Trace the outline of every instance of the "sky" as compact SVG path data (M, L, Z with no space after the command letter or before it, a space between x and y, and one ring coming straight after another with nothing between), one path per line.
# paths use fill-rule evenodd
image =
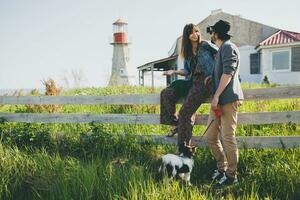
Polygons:
M57 81L61 86L68 87L74 86L72 72L80 75L82 79L80 86L89 87L103 87L107 86L111 72L113 48L110 44L113 32L112 23L122 17L128 24L128 34L132 43L130 47L131 66L136 67L151 61L167 57L168 53L176 39L181 35L184 25L188 23L198 23L211 14L212 10L221 9L225 12L281 29L300 32L299 14L300 0L294 0L277 1L271 0L253 0L249 1L235 0L188 0L184 1L180 0L68 0L0 0L0 89L43 88L42 81L51 78Z

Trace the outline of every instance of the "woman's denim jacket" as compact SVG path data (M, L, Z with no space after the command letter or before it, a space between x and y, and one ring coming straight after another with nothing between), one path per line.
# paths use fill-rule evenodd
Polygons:
M198 49L197 56L198 62L196 63L200 64L201 68L201 70L204 74L205 78L212 75L213 69L215 64L215 60L214 56L217 52L218 51L216 47L214 47L207 42L206 41L202 41L199 45L200 45ZM193 77L190 76L192 76L190 66L191 58L189 58L184 60L184 70L186 73L186 79L189 80Z

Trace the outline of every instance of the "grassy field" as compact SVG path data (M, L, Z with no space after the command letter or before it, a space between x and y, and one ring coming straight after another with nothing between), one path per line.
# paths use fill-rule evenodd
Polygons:
M211 182L209 178L215 167L215 161L208 149L198 149L195 160L195 167L191 176L192 187L185 186L176 181L169 185L165 179L162 183L157 180L157 171L162 154L176 151L174 146L164 146L148 143L140 144L131 136L137 134L165 134L171 127L159 125L127 125L105 124L37 124L15 123L0 123L1 142L0 147L0 199L7 199L147 199L300 199L300 149L290 149L240 150L239 175L240 184L217 192L211 189ZM113 106L109 105L91 106L67 105L58 109L60 113L133 113L148 114L159 113L159 106L154 105L132 106ZM300 125L292 124L278 124L276 125L249 125L239 126L237 132L238 136L263 135L300 135ZM241 108L241 112L281 111L300 110L300 99L291 99L287 100L281 100L245 102ZM143 87L113 87L109 88L88 88L65 91L60 95L99 95L143 93L158 93L161 88L154 89ZM35 112L40 111L39 107L1 105L0 112ZM195 126L194 135L199 135L204 131L205 126ZM257 85L243 84L243 88L252 88L271 87L267 85ZM205 104L198 109L198 113L208 113L209 105Z

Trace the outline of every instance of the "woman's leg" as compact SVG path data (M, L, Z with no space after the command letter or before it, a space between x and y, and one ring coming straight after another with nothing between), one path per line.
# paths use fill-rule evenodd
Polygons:
M177 126L171 130L170 129L170 133L169 131L166 136L168 137L172 137L178 133L178 127ZM191 118L191 122L192 126L194 126L196 118L196 113L193 113L192 117ZM177 111L175 115L176 117L178 120L178 115Z
M176 104L178 100L178 98L174 89L170 87L166 87L168 88L163 89L160 94L160 123L162 124L176 126L177 124L177 117L175 116L176 110Z
M210 95L210 91L204 86L204 82L201 78L201 80L197 82L194 82L179 112L178 125L178 145L179 145L185 142L184 141L188 144L189 144L192 136L192 131L193 127L191 119L192 115L196 112L200 105L206 101Z

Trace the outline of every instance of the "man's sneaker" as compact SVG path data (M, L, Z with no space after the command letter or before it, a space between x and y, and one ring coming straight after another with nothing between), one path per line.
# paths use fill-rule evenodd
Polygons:
M212 180L216 180L218 181L226 174L224 172L217 170L215 170L212 176Z
M213 189L219 189L223 187L224 186L226 186L238 184L238 182L237 178L234 178L230 177L225 174L224 175L220 180L218 183L213 186Z

